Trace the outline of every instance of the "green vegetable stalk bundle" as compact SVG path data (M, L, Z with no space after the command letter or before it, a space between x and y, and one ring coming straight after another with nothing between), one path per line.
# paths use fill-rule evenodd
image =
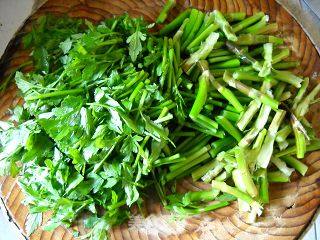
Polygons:
M84 222L86 227L92 229L86 237L90 239L108 239L108 230L130 218L130 207L135 205L143 209L146 188L155 188L162 205L181 216L194 215L226 206L237 199L240 211L250 223L262 214L264 205L269 203L269 183L279 183L288 182L294 169L302 175L307 173L307 167L302 160L308 152L320 149L320 142L316 137L306 117L309 107L316 102L320 87L316 86L308 93L309 79L294 75L290 70L300 63L286 60L290 53L289 49L283 46L283 39L274 35L277 28L277 23L268 23L269 17L261 12L248 16L242 12L225 14L217 10L206 14L196 9L187 9L157 32L154 24L148 24L141 18L132 18L127 15L107 19L96 25L88 21L63 17L43 16L34 22L32 31L23 37L23 46L31 51L31 61L21 66L2 83L0 91L4 91L13 77L25 103L12 110L12 118L7 122L0 122L0 175L17 175L31 213L26 224L30 235L41 223L41 213L51 210L54 214L44 229L52 230L62 224L68 227L83 213L87 213ZM211 184L211 189L194 192L177 193L174 186L178 180L191 175L194 180ZM163 24L171 8L175 6L175 1L168 1L157 19L156 24ZM34 68L29 72L21 72L24 66L32 64Z

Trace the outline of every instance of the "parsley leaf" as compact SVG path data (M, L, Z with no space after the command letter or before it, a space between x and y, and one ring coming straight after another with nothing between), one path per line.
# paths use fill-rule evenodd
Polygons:
M139 31L139 28L137 28L137 29L133 34L128 37L126 42L129 44L129 54L131 58L131 59L134 63L136 61L138 56L142 51L142 45L141 41L145 41L146 39L146 35Z

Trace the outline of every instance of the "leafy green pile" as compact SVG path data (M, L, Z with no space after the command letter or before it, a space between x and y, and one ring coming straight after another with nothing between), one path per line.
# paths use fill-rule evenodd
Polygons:
M267 24L268 17L261 12L247 18L244 13L223 14L218 11L206 14L195 9L187 9L158 32L153 33L154 24L149 25L140 18L133 19L126 15L106 20L97 25L85 20L46 16L39 18L23 41L25 47L32 50L34 70L28 73L16 72L15 81L25 101L24 105L16 107L10 122L1 122L1 131L0 175L19 175L19 182L26 196L25 203L29 205L31 214L27 222L29 234L41 223L39 213L52 210L53 216L44 228L51 231L62 224L69 227L79 215L85 212L90 216L84 219L85 226L93 230L86 236L92 239L107 239L108 229L123 222L130 217L130 208L134 203L143 208L144 190L149 187L155 188L161 201L166 208L185 216L221 208L238 199L240 211L248 212L248 220L252 221L261 214L263 205L269 202L268 182L288 182L294 169L304 175L308 167L292 155L302 159L307 151L318 150L320 146L305 115L320 89L319 84L307 96L308 78L303 79L287 71L280 70L297 66L298 62L282 61L290 55L281 38L266 34L277 30L277 24ZM195 182L200 179L207 183L212 183L212 189L195 192L177 193L174 182L190 174ZM170 9L176 4L169 0L156 22L163 23Z

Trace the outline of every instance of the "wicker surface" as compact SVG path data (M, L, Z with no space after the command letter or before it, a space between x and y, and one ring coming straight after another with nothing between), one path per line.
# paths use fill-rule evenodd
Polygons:
M198 239L210 240L215 239L296 239L308 224L319 205L320 190L318 186L320 175L320 152L315 152L308 155L305 161L310 167L305 177L301 177L297 174L292 177L291 183L276 185L272 185L271 204L266 208L265 215L255 224L249 225L244 222L238 212L236 203L214 212L181 221L172 222L170 215L156 201L150 200L146 203L149 214L146 220L136 215L127 223L110 231L113 239L135 240L144 239L181 239L185 240ZM314 47L301 28L285 10L273 1L263 0L259 1L249 0L199 0L197 1L179 1L179 6L174 12L175 16L182 9L189 5L208 11L215 9L219 9L224 12L245 11L249 14L261 10L268 13L273 21L277 21L282 35L294 53L293 57L300 60L302 64L299 70L300 74L313 77L313 81L319 81L320 59ZM133 16L144 15L147 20L154 20L163 5L163 1L139 0L50 0L35 13L28 21L23 31L28 31L31 21L39 16L48 12L57 14L66 13L72 17L79 17L88 18L93 21L99 21L106 17L127 12ZM29 209L20 203L24 197L15 179L7 178L0 178L1 195L8 210L17 225L22 229ZM44 232L39 229L31 236L31 240L66 240L73 239L71 230L60 227L53 232ZM16 95L16 88L13 84L4 95L0 97L0 117L5 120L9 117L7 109L22 102ZM5 74L9 73L11 69L29 58L27 51L16 50L15 41L12 48L3 57L8 63ZM309 116L319 136L320 128L318 121L320 106L316 105L312 108ZM206 185L199 183L193 183L188 179L181 181L179 186L180 190L206 188ZM83 233L84 231L80 223L74 227ZM48 220L50 216L46 214L44 221Z

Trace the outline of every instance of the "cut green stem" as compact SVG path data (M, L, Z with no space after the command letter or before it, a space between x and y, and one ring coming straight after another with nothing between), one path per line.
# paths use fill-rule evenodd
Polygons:
M170 10L176 5L176 1L174 0L167 0L156 20L157 25L158 24L163 23L166 19Z
M168 24L166 25L159 31L160 35L164 36L169 34L171 32L179 28L185 19L189 17L191 10L192 9L188 8L180 14L172 21Z

